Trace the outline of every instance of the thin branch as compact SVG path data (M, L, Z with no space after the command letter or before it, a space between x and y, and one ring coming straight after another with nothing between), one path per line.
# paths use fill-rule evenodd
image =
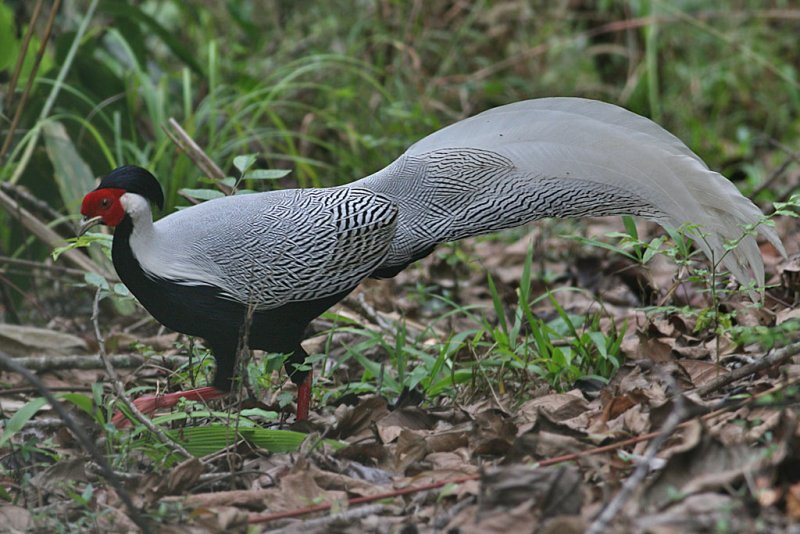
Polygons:
M0 208L4 209L13 217L14 217L36 237L47 245L54 248L64 244L64 238L40 220L29 211L23 207L6 193L0 189ZM85 271L96 273L108 278L106 273L85 255L79 251L75 250L68 250L63 253L63 256L74 265Z
M50 265L45 263L9 257L9 256L0 255L0 264L4 264L25 267L27 272L29 272L33 269L38 269L66 274L78 276L83 276L86 271L72 268L54 265Z
M22 205L26 205L26 207L43 219L54 221L54 225L56 224L70 233L74 233L75 229L74 222L65 220L65 216L52 207L50 203L38 198L34 195L26 188L18 185L14 185L6 182L1 182L0 188Z
M11 357L0 351L0 363L6 368L21 375L38 390L59 416L65 425L79 441L82 447L100 467L104 476L114 488L117 494L126 507L131 518L145 533L153 532L149 524L136 507L126 489L114 473L111 467L84 430L74 419L63 405L38 378L29 370L21 366Z
M225 178L225 174L220 168L189 135L174 118L169 118L168 123L171 130L163 126L164 131L170 138L195 164L206 176L217 180L221 180ZM217 187L226 194L232 194L232 188L217 181Z
M682 393L672 377L663 372L663 379L668 383L672 391L673 409L658 434L649 444L643 459L637 466L634 471L625 481L621 489L606 505L593 521L587 530L587 534L601 534L606 531L612 521L634 494L635 490L640 486L651 469L651 465L656 455L666 441L682 423L687 416L687 410Z
M94 355L50 355L28 356L16 358L17 363L30 370L37 371L49 371L75 369L82 370L105 369L106 365L101 354ZM154 358L146 358L139 354L132 353L104 356L114 368L137 368ZM184 365L188 360L187 356L171 355L161 357L171 365Z
M795 355L800 354L800 342L795 342L779 349L776 349L762 358L753 363L738 368L725 375L720 376L703 386L699 387L692 391L702 397L723 387L735 381L745 377L784 363Z
M7 153L16 130L42 59L51 32L54 15L58 9L61 0L56 0L48 20L47 31L42 40L24 90L16 109L0 152L0 160ZM21 73L35 26L40 14L43 1L38 0L33 12L21 47L18 53L16 66L8 89L8 99L7 106L10 111L19 77Z
M372 504L351 509L318 518L303 521L301 525L294 526L310 531L316 530L327 531L336 530L337 523L348 523L358 519L362 519L371 515L378 515L386 512L386 506L381 504Z
M136 420L140 422L162 442L169 447L175 452L187 458L193 457L184 447L168 436L142 413L131 400L125 391L124 387L111 362L106 353L104 339L101 333L99 325L99 304L101 292L99 287L94 298L92 320L99 348L99 353L118 398L127 408Z
M100 0L92 0L74 36L70 47L62 63L58 74L51 90L40 112L37 122L33 128L22 155L14 170L9 182L13 184L17 183L32 157L40 135L43 122L47 119L63 86L66 76L72 65L83 37L87 31L91 20Z
M6 92L7 97L6 104L6 109L10 111L14 99L16 88L27 54L28 48L32 39L34 29L38 21L41 10L43 4L43 0L37 0L30 18L27 29L20 48L13 73ZM13 133L15 128L11 128L8 132L9 138ZM4 155L5 151L0 151L0 159Z

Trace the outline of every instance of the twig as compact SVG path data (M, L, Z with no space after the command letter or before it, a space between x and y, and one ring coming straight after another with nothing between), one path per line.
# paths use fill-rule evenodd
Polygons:
M217 180L221 180L225 178L225 173L216 164L199 146L189 135L174 118L170 118L167 123L172 130L162 127L168 136L195 164L206 176ZM226 194L232 194L232 188L220 182L216 182L217 187Z
M27 51L32 38L34 29L38 20L43 2L43 0L37 0L36 4L30 18L27 29L20 48L18 52L17 59L13 73L7 89L6 109L10 111L14 99L17 83L24 64L24 60L27 55ZM0 159L4 155L4 151L0 151ZM13 133L13 129L9 129L9 135Z
M2 208L15 218L33 234L47 245L54 248L64 244L64 238L41 221L29 211L23 207L6 193L0 189L0 208ZM77 250L68 250L63 253L63 256L74 265L85 271L96 273L107 277L106 273L86 256Z
M38 391L38 388L32 387L19 387L4 389L0 390L0 396L5 396L19 394L26 394ZM53 392L74 392L78 391L85 392L90 392L93 388L86 386L50 386L49 389ZM20 363L20 358L15 358L16 363ZM31 370L31 369L23 365L25 367Z
M86 271L72 268L54 265L50 265L45 263L9 257L0 255L0 264L5 264L19 266L28 268L28 272L32 269L40 269L45 270L78 276L83 276Z
M36 123L27 139L27 143L9 181L12 185L18 182L33 155L41 133L42 125L49 115L63 86L66 76L72 65L83 37L87 31L91 20L100 0L92 0L85 13L76 31L69 49L66 55L60 64L60 69L52 88L40 112Z
M0 362L6 368L21 375L37 389L40 394L44 397L61 419L65 425L79 441L82 447L100 467L104 476L114 488L117 494L126 507L131 518L142 531L146 533L152 532L150 525L139 512L127 491L115 474L106 460L83 429L74 419L63 405L38 378L29 370L21 366L11 357L0 351Z
M72 355L68 356L54 355L28 356L16 358L17 363L30 370L37 371L49 371L71 369L87 370L98 369L104 369L106 365L102 355ZM119 354L105 357L114 368L133 368L138 367L150 360L139 354ZM188 360L186 356L173 355L161 357L171 364L180 365L185 364Z
M29 95L50 37L55 16L60 6L60 0L56 0L51 10L45 34L42 39L33 65L28 77L27 83L17 107L3 145L0 149L0 159L6 154L9 148ZM38 20L43 2L39 0L35 6L21 47L18 53L17 60L7 94L9 95L7 104L9 111L12 102L17 83L23 67L29 44L32 38L34 29Z
M609 524L634 494L634 492L641 484L650 470L653 459L666 441L681 424L687 415L687 411L683 396L674 380L667 373L663 373L663 378L669 385L673 393L673 409L658 434L650 443L642 460L637 466L634 471L625 481L621 489L596 517L586 531L587 534L601 534L607 530Z
M790 153L787 158L777 169L772 172L768 178L763 181L759 187L750 194L751 198L757 198L759 194L766 190L770 190L774 184L785 172L789 168L791 164L795 163L798 156L798 153Z
M351 506L420 492L428 490L437 489L449 484L459 484L470 481L479 479L481 475L470 475L458 478L436 482L420 486L412 486L379 494L354 498L348 500L348 507ZM280 519L292 518L311 513L327 511L332 507L332 503L325 503L308 507L297 510L292 510L267 514L254 514L250 516L249 523L254 524L265 523Z
M382 513L386 510L386 506L381 504L374 504L351 509L323 517L303 521L300 525L293 525L289 528L294 532L298 527L304 530L319 530L330 531L331 527L337 523L343 522L344 523L364 518L370 515L377 515ZM279 533L287 529L279 528L267 531L273 533Z
M4 182L0 184L0 188L18 202L27 206L31 211L42 219L54 221L54 227L59 227L61 230L66 231L70 234L74 233L76 227L69 221L65 220L64 216L55 209L47 202L37 197L26 188L22 186Z
M755 362L736 369L725 375L723 375L700 387L692 391L702 397L723 387L737 380L783 363L792 357L800 353L800 342L795 342L779 349L776 349L759 360Z
M135 419L141 423L163 443L169 447L175 452L186 458L194 457L180 444L168 436L159 428L148 419L134 404L130 399L124 389L123 385L110 361L107 357L104 340L99 327L99 304L101 292L99 287L94 297L92 320L98 344L100 357L104 363L106 371L112 383L118 398L128 409Z

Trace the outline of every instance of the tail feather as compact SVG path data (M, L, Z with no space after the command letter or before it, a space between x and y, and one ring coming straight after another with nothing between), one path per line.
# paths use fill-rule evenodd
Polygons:
M383 270L405 265L435 244L516 226L545 217L574 217L627 214L643 216L667 227L696 226L701 237L695 240L708 258L721 263L744 285L754 280L761 287L764 283L763 262L754 237L743 235L745 226L758 224L762 217L760 210L720 174L710 170L703 161L676 137L649 120L611 104L576 98L550 98L520 102L490 110L435 132L410 147L407 152L386 169L352 184L379 192L393 199L400 207L399 225ZM770 226L759 224L756 230L785 255L780 239ZM725 243L740 240L734 251L726 252Z

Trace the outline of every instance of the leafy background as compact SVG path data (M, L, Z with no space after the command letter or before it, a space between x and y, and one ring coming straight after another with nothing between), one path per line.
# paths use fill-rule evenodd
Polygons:
M544 96L582 96L616 103L661 123L764 208L789 200L800 180L800 48L800 10L793 1L530 0L462 1L333 0L329 1L156 1L72 0L44 2L6 0L0 6L0 301L1 323L43 326L54 334L76 335L45 344L39 331L13 343L53 348L81 342L96 353L91 315L95 290L102 289L103 325L110 352L156 357L164 366L178 358L177 372L146 370L125 380L131 393L203 381L211 365L206 357L198 367L185 363L208 356L200 344L164 333L127 297L98 246L52 259L50 254L75 232L81 197L109 170L126 162L151 168L166 189L167 214L215 185L170 139L168 120L173 117L222 170L252 190L344 184L382 168L423 135L495 105ZM357 417L376 421L383 452L362 462L397 475L412 475L442 458L405 456L420 443L398 433L428 427L430 412L398 421L366 400L343 416L347 395L379 394L392 401L419 403L409 391L423 391L425 410L460 405L474 426L468 446L459 440L436 451L469 458L471 468L501 458L513 464L536 419L531 403L542 397L555 409L576 403L560 395L574 387L606 391L570 430L598 432L598 419L614 439L656 428L649 410L669 397L658 373L645 374L634 393L618 384L626 360L690 357L681 365L693 387L702 387L712 371L739 365L739 352L757 355L795 335L796 265L780 266L775 250L764 250L772 284L766 312L745 306L746 296L732 291L693 258L685 242L629 221L550 222L445 247L391 282L370 283L356 297L315 324L314 363L325 371L316 394L318 425L332 427L335 438L356 443L369 433ZM7 424L0 445L11 445L14 463L3 463L6 488L0 498L36 509L24 519L42 528L67 520L75 529L111 520L98 504L106 486L74 476L47 495L71 513L58 514L24 496L27 483L68 459L76 445L60 443L53 433L24 434L45 402L12 389L20 383L4 373L4 385L13 390L2 410L21 414ZM95 373L45 374L51 387L75 390L63 399L83 410L107 439L106 452L118 470L175 473L175 455L139 428L130 436L105 424L113 408ZM249 385L267 401L238 418L250 443L280 453L298 448L297 434L263 434L261 426L292 402L276 355L248 366ZM191 432L195 455L217 450L231 439L227 425L229 412L196 408L189 416L179 410L156 421L175 436L188 435L182 424L201 421ZM588 509L602 500L604 468L584 469ZM760 451L776 428L745 418L729 425L762 429L743 442ZM138 480L134 494L170 495L193 489L191 483L153 490L153 482ZM319 476L294 473L316 499L332 498ZM780 217L776 225L791 254L797 251L794 222ZM788 514L793 501L780 495L754 517L771 522L770 510ZM146 510L165 523L186 521L182 514L147 501ZM695 441L697 462L719 466L706 456L717 449ZM26 53L22 50L38 4L43 6ZM231 486L251 488L265 481L243 475ZM292 171L256 180L255 168ZM453 414L439 417L439 426L464 423ZM9 92L17 61L23 65L13 93ZM0 331L0 351L16 346ZM712 506L734 510L747 499ZM276 456L275 465L296 465L293 459ZM763 391L774 385L767 381L747 391ZM18 207L31 211L31 218L20 220ZM466 504L471 489L454 499ZM252 452L247 461L266 461ZM318 471L331 465L312 461Z

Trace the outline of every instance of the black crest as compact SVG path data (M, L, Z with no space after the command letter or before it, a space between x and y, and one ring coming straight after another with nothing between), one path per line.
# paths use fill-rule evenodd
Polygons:
M161 186L157 180L150 172L143 168L132 165L126 165L115 169L103 178L97 189L112 188L122 189L132 193L138 194L146 198L151 204L155 204L162 210L165 202Z

